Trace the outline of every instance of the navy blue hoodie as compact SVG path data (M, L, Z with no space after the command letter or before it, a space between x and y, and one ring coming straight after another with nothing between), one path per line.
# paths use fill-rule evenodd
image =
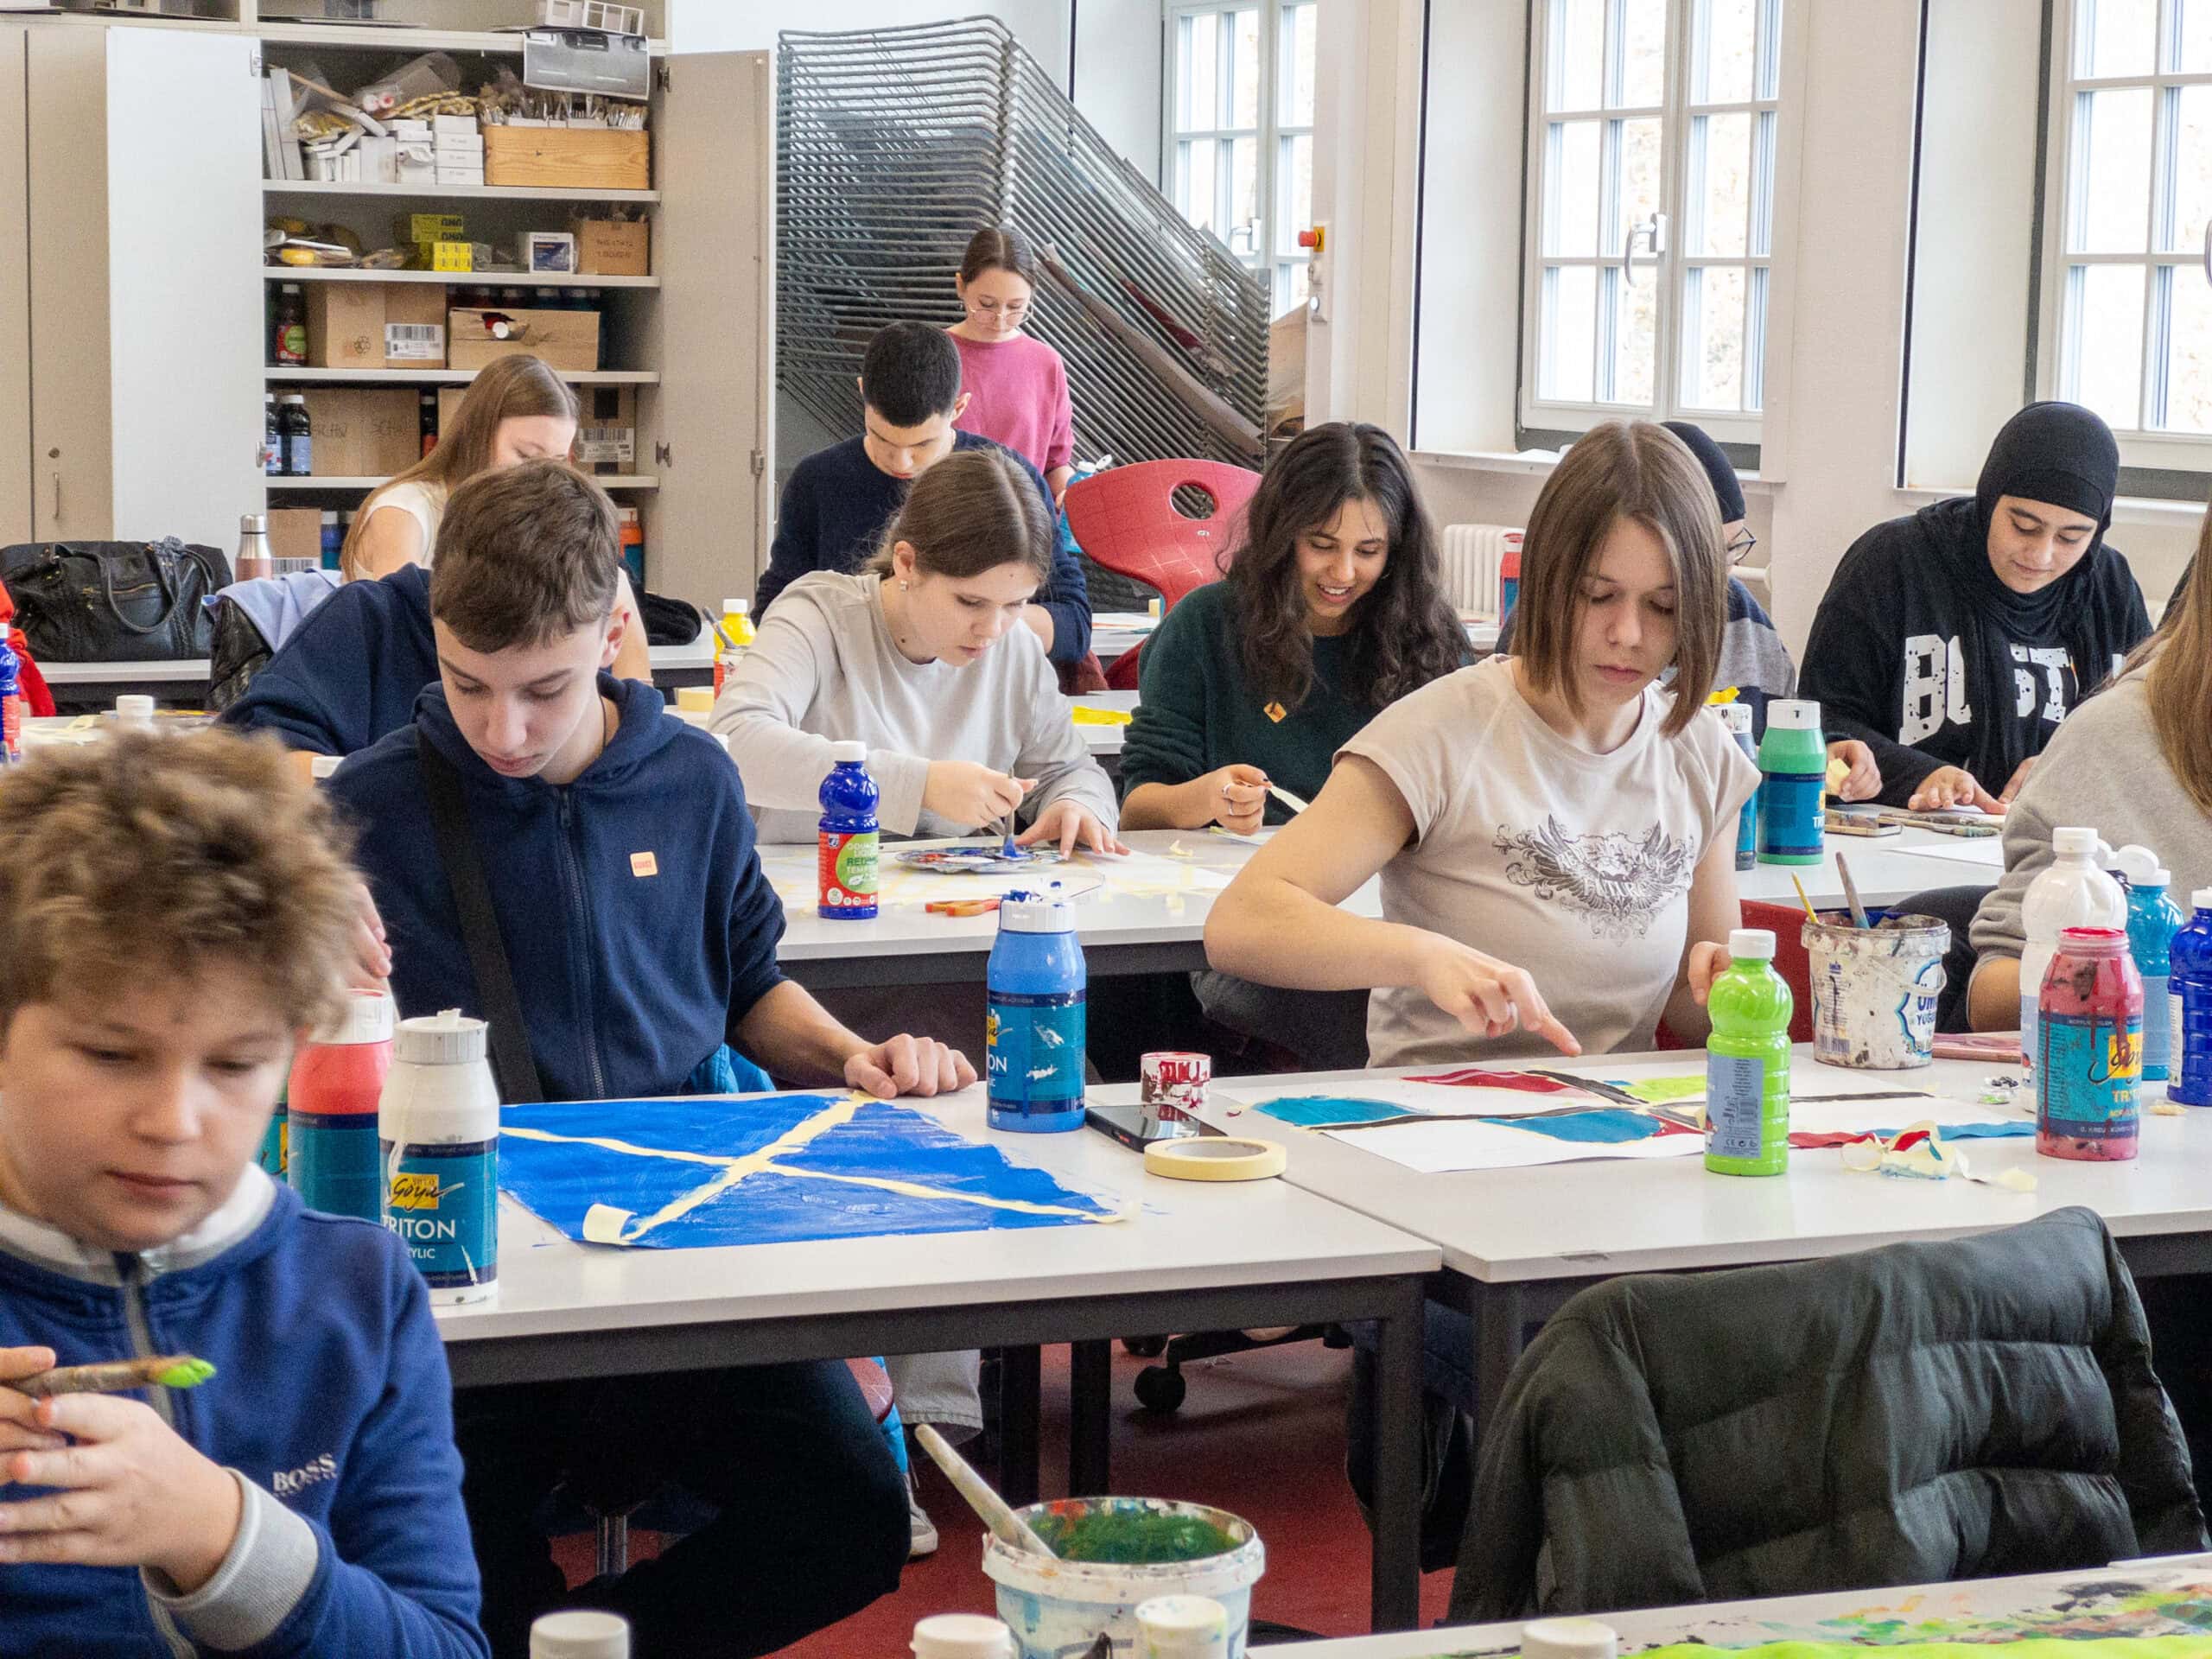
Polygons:
M414 721L344 763L325 785L362 831L357 855L385 924L394 965L391 985L402 1016L482 1008L420 778L417 743L429 742L457 768L547 1100L645 1097L678 1093L780 977L775 951L784 927L780 904L762 872L737 770L712 737L668 714L653 687L601 674L598 689L620 712L613 741L569 785L501 777L480 760L455 726L442 683L422 690Z
M439 676L429 598L429 569L411 564L379 581L357 581L343 586L309 614L254 678L245 696L223 715L223 721L245 729L271 731L290 747L336 756L357 753L412 721L417 696Z

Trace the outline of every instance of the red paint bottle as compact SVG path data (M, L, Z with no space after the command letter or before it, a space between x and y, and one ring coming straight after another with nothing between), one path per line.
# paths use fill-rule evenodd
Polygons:
M2143 984L2121 929L2075 927L2063 929L2040 989L2035 1081L2037 1111L2037 1150L2044 1155L2087 1161L2122 1161L2137 1157L2139 1124L2137 1097L2142 1060Z

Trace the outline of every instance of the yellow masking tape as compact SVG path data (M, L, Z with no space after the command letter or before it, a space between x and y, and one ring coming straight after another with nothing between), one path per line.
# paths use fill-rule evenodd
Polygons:
M1284 1149L1279 1145L1247 1139L1204 1137L1158 1141L1146 1147L1144 1162L1147 1173L1176 1179L1209 1181L1244 1181L1265 1179L1283 1174L1287 1163Z

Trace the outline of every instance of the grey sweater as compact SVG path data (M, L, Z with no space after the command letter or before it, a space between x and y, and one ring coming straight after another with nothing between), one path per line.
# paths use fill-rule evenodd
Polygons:
M2029 885L2052 861L2051 833L2056 827L2088 826L2115 848L2136 842L2152 849L2174 876L2170 895L2185 912L2194 889L2212 885L2212 822L2186 794L2160 752L2150 716L2144 671L2139 670L2082 702L2056 731L2005 818L2005 874L1999 885L1982 901L1972 925L1971 942L1978 957L2020 957L2024 948L2021 907Z
M1042 644L1027 626L1014 626L974 664L913 664L899 651L882 617L879 577L816 571L785 588L716 702L710 728L727 736L763 842L808 842L817 836L819 787L830 769L830 742L857 740L869 745L868 769L882 793L878 818L886 833L925 836L962 836L983 826L950 823L921 807L930 762L963 760L1038 782L1020 810L1024 823L1063 797L1076 799L1110 829L1118 823L1115 792L1075 726Z

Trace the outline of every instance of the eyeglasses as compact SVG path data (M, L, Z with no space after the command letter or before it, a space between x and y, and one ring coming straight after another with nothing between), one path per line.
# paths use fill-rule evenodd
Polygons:
M1758 538L1746 528L1725 546L1723 550L1731 567L1740 565L1758 543Z
M978 298L967 302L970 309L988 315L997 315L1002 308L999 302L990 299ZM1010 319L1017 319L1025 315L1030 306L1027 301L1016 301L1006 304L1003 308L1006 316Z

